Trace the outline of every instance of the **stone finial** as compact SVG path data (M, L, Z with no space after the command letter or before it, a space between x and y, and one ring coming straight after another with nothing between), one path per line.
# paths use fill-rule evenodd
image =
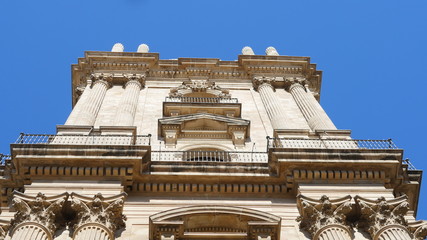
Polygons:
M269 47L265 50L266 55L279 56L279 54L275 48L271 46Z
M298 209L300 213L300 217L298 217L297 221L300 221L300 228L305 230L313 236L317 235L319 230L323 229L327 226L330 225L340 226L344 229L348 229L346 221L347 215L349 213L352 211L351 196L347 196L339 199L331 200L326 196L324 195L318 200L317 200L300 195L298 197Z
M246 46L241 50L243 51L241 51L243 55L255 55L255 54L252 48L248 46Z
M111 50L111 52L122 52L124 51L124 47L123 44L119 43L115 43L117 44L114 44Z
M407 223L404 217L409 209L409 204L407 201L407 196L405 195L391 200L387 200L383 197L373 200L366 199L359 196L355 196L355 201L360 209L361 215L361 221L359 222L359 226L364 228L370 233L372 238L375 239L382 229L392 225L396 226L396 225L400 226L405 229L407 229Z
M142 53L148 53L149 51L149 46L146 44L140 44L138 47L137 52Z
M100 224L113 233L117 230L125 227L125 223L126 217L121 213L123 212L124 198L128 195L124 193L110 197L103 197L101 193L96 194L93 198L86 197L75 193L71 193L71 208L77 212L77 217L76 221L74 225L74 229L78 229L84 225L91 224Z
M47 197L43 194L39 193L34 197L17 192L14 192L13 200L12 201L12 205L17 212L15 214L13 219L11 223L12 228L14 229L18 228L21 224L25 224L32 223L38 224L44 227L53 235L59 226L60 225L57 221L60 213L64 204L68 198L68 193L64 193L56 196L51 197Z

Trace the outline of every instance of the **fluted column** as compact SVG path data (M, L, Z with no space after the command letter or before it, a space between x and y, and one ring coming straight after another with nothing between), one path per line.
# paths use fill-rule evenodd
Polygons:
M132 126L134 119L137 107L139 96L142 86L141 81L143 81L145 77L144 75L137 75L133 74L135 75L125 76L129 79L125 85L125 90L120 101L119 107L115 117L114 124L116 126Z
M113 240L116 231L125 227L126 217L122 214L123 210L124 198L126 197L126 193L124 193L110 197L104 197L99 193L92 198L86 197L72 192L71 197L71 208L78 213L77 216L76 222L73 227L74 229L73 240Z
M49 240L53 239L54 234L60 225L57 221L60 219L61 210L68 197L67 193L47 198L41 192L35 197L16 192L12 201L13 206L17 211L11 223L11 240Z
M274 78L266 77L254 77L253 82L254 87L259 93L264 106L270 119L273 129L286 129L288 128L286 124L284 111L283 107L274 92L275 92L272 82L274 81Z
M93 78L94 83L87 100L81 109L78 115L78 119L76 120L75 125L94 125L96 118L105 96L106 92L109 87L108 81L111 77L111 75L98 74L96 75L92 75L92 80Z
M309 125L312 130L336 130L335 126L321 106L311 93L308 88L304 87L304 79L292 78L288 78L286 81L288 85L288 91L290 92L303 115L306 119Z
M409 204L406 195L395 199L387 200L383 197L382 197L377 200L371 200L356 196L355 199L361 213L361 216L359 222L359 226L362 226L365 230L369 232L373 240L410 240L414 238L409 231L407 223L404 217L409 209Z
M334 240L338 239L343 240L352 240L352 233L346 222L346 215L352 211L351 197L349 196L343 198L331 200L326 196L322 196L320 200L318 200L299 195L298 198L298 207L300 214L299 220L301 229L307 231L311 236L313 240Z
M84 106L87 104L88 99L90 95L92 80L87 80L87 84L83 91L82 95L80 97L74 107L65 124L66 125L75 125L75 124L78 119L78 115L83 107Z

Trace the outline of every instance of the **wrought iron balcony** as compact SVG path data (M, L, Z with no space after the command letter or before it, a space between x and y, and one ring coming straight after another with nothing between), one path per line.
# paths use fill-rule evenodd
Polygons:
M39 134L27 134L21 133L17 140L16 140L15 144L53 144L76 145L150 145L151 141L151 135L135 135L137 136L129 135L61 135Z
M265 152L239 152L217 151L152 151L151 158L152 161L174 161L197 162L243 162L264 163L268 163L268 154Z
M273 148L288 148L323 149L398 149L391 139L385 140L365 140L343 139L302 139L280 138L267 138L268 144L268 149Z
M212 98L204 97L166 97L165 100L165 102L171 102L190 103L238 103L238 99L236 98L220 98L216 97Z

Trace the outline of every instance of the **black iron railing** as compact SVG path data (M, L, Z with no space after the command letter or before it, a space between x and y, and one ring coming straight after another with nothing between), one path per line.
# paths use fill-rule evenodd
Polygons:
M62 135L40 134L27 134L21 133L17 140L16 139L15 144L55 144L78 145L151 145L151 135L135 135L137 136L129 135Z
M0 154L0 165L5 165L6 161L11 160L11 155Z
M366 140L344 139L303 139L281 138L271 138L267 137L268 144L268 148L307 148L336 149L398 149L391 139L385 140Z
M238 103L238 99L236 98L223 98L215 97L211 98L205 97L166 97L165 100L165 102L171 102L190 103Z
M152 151L151 160L154 161L175 161L198 162L245 162L268 163L268 154L265 152L239 152L217 151Z
M403 158L402 163L407 165L408 166L408 170L417 170L417 169L410 161L410 159L406 158L408 159L404 159Z

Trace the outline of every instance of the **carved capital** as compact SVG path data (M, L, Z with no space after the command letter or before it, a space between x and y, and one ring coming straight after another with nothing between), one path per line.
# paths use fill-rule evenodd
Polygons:
M113 74L107 73L94 73L92 74L91 74L90 78L94 84L101 83L105 84L107 88L111 87L112 86Z
M419 221L408 223L408 227L410 231L413 235L414 236L414 240L422 240L426 238L427 236L427 221L423 221L421 220Z
M293 87L303 87L305 91L306 87L305 87L308 83L306 79L307 78L297 77L284 77L285 84L285 88L287 91L291 91Z
M273 83L277 80L276 79L275 77L255 76L252 81L254 89L258 91L259 87L266 84L267 85L271 86L274 89Z
M60 216L62 208L64 204L68 198L68 193L64 193L56 196L51 197L47 197L43 194L39 193L34 197L17 192L14 192L12 203L13 208L17 211L14 216L13 220L11 222L11 227L14 229L18 227L19 225L24 224L32 223L40 225L48 230L50 234L53 234L62 223L60 222L61 216Z
M71 193L71 208L78 214L74 223L74 229L78 229L82 226L86 224L100 224L110 231L112 235L117 230L125 227L126 216L122 214L123 210L124 200L127 195L128 194L124 193L110 197L103 197L101 193L96 194L93 198L86 197L75 193Z
M141 90L144 86L145 87L146 74L124 74L124 77L128 80L125 85L125 89L129 83L137 83Z
M373 239L377 239L377 235L380 233L383 228L390 226L400 226L404 229L407 229L407 223L404 217L409 209L409 204L407 201L407 196L405 195L391 200L387 200L383 197L373 200L366 199L359 196L354 197L357 204L360 210L361 215L360 217L359 226L363 228L370 233Z
M298 208L300 213L300 217L296 220L300 222L300 228L310 233L312 237L319 235L319 232L326 227L330 225L338 226L338 225L345 229L348 229L346 219L348 213L352 211L351 196L347 196L339 199L334 200L330 200L327 196L323 195L319 200L317 200L300 195L298 197Z
M1 220L0 221L0 240L6 239L5 238L8 234L9 228L10 230L10 223L9 221Z

